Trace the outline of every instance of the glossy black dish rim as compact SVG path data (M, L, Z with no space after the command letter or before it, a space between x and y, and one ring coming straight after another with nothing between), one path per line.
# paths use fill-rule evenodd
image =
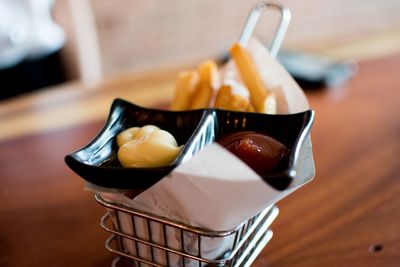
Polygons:
M305 119L300 132L295 141L291 151L288 164L288 168L280 172L269 175L261 178L268 182L275 179L284 177L288 182L283 186L272 186L279 190L285 189L296 176L296 164L298 160L302 146L310 132L314 119L314 111L312 110L291 114L281 114L275 115L252 113L236 112L217 109L207 109L187 111L173 111L147 108L141 107L125 100L117 98L113 102L107 119L104 125L94 139L86 145L72 153L66 155L65 162L69 167L86 181L96 185L108 188L119 189L145 190L159 181L180 164L181 157L168 166L157 168L125 168L117 166L97 166L85 163L80 160L78 154L86 151L107 134L107 131L112 128L116 122L114 117L118 109L128 108L146 112L164 113L170 116L173 116L204 113L197 127L189 139L189 143L198 133L203 123L210 115L215 116L219 114L242 114L250 116L262 116L266 118L278 117L286 118L289 116L304 116ZM135 179L131 177L146 177L142 179ZM181 152L185 154L185 149Z
M88 164L80 160L79 153L82 153L88 150L101 140L120 118L119 110L129 108L144 112L152 112L170 114L176 115L186 113L184 114L197 113L205 113L201 110L179 112L157 109L144 108L122 99L117 98L112 103L108 117L104 125L95 137L88 144L77 150L65 156L65 162L69 167L86 181L99 186L118 189L134 189L143 190L148 188L160 180L173 170L173 169L179 165L180 161L176 160L169 166L154 168L124 168L120 166L101 166ZM132 179L132 176L139 177L145 177L145 179ZM192 136L196 135L197 129L193 132ZM103 146L107 145L108 142L103 142ZM185 153L184 148L180 154ZM178 156L178 160L183 157ZM205 117L206 113L201 116ZM111 140L106 138L107 141Z

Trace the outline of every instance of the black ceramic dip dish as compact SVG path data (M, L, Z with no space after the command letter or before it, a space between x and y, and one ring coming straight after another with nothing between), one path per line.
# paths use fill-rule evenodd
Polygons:
M181 163L187 160L204 147L226 134L239 131L255 131L271 137L285 145L291 151L281 168L277 172L262 176L263 180L278 190L286 189L296 176L296 164L303 144L311 129L314 117L314 111L310 110L300 113L284 115L272 115L256 113L237 112L215 109L209 109L186 111L171 111L143 108L121 99L116 99L113 103L107 121L97 136L89 144L65 157L66 164L85 180L98 186L117 189L146 190L164 177ZM116 136L124 130L134 126L139 127L150 124L154 125L171 133L183 148L177 157L170 165L157 168L123 168L117 158L118 147L116 143Z

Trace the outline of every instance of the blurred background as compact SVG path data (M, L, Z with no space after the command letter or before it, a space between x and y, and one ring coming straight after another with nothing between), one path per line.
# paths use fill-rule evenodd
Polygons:
M209 0L197 1L171 0L167 1L109 0L0 0L0 100L12 97L52 85L78 80L88 84L98 83L106 77L121 73L139 73L188 65L206 58L220 58L224 56L228 48L239 36L250 9L257 1L231 0L213 1ZM279 0L292 11L292 21L284 42L282 51L295 51L327 56L335 60L358 60L400 52L400 0L380 0L301 0L295 1ZM278 19L278 15L271 12L271 16L263 16L262 27L257 28L257 35L268 44Z

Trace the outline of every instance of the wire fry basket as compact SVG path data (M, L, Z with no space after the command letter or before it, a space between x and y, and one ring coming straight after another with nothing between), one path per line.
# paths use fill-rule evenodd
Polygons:
M259 214L229 231L213 231L199 227L195 227L129 207L110 201L102 197L101 193L95 193L95 200L107 209L107 213L101 218L100 224L103 229L112 234L104 243L107 250L117 255L111 266L129 266L140 267L155 266L159 267L180 266L186 267L193 266L227 266L231 267L250 266L255 259L272 237L273 234L269 227L279 213L279 209L275 206L269 207ZM286 8L274 3L260 2L251 10L241 34L239 41L241 45L246 46L253 32L262 13L270 9L279 11L281 15L280 22L269 47L270 54L276 57L290 21L290 11Z
M228 231L213 231L176 222L132 208L128 208L118 204L110 202L102 198L100 194L96 194L94 198L109 211L101 218L101 227L112 234L104 243L107 250L119 256L113 261L113 266L231 266L250 266L253 261L272 237L272 232L269 227L279 213L278 207L273 206L268 208L255 217ZM208 256L221 252L215 259ZM132 226L131 232L127 226ZM128 218L130 224L126 223ZM222 245L223 250L219 249Z

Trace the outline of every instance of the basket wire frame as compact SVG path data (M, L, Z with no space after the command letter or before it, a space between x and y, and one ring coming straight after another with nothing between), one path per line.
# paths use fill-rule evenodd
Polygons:
M124 266L145 267L149 266L162 267L167 267L179 264L179 266L208 266L249 267L272 237L273 234L269 227L279 213L279 209L275 206L269 207L259 214L229 231L212 231L198 227L195 227L171 220L105 200L98 192L95 196L96 201L107 208L107 212L101 219L100 226L112 234L104 243L107 250L117 255L112 263L114 267ZM270 9L279 11L281 15L279 24L268 51L273 57L277 56L279 50L291 19L290 10L276 3L264 2L259 2L252 9L243 28L239 41L241 45L246 46L255 29L261 15L265 11ZM210 258L203 254L203 247L207 240L221 239L221 243L230 243L229 248L216 258ZM132 229L128 232L124 230L121 221L121 215L130 218ZM158 225L162 235L163 242L154 239L154 225ZM171 232L179 241L179 247L169 245ZM188 249L185 242L196 240L196 249ZM137 224L139 220L145 228L138 229ZM134 250L129 251L125 245L129 243ZM144 257L140 252L145 249L149 252ZM143 229L148 234L144 237L140 234ZM178 262L171 262L172 257L179 258ZM159 255L163 255L162 264L160 262Z
M96 194L95 199L102 205L107 208L108 212L101 219L101 228L113 234L105 241L105 246L107 250L119 256L113 263L113 266L153 266L160 267L171 266L170 258L173 256L180 259L174 263L183 266L249 266L272 237L272 231L268 228L277 216L279 212L278 208L274 206L268 208L256 216L243 223L234 229L227 231L213 231L188 225L154 215L135 209L126 207L119 204L110 202L102 198L100 194ZM215 259L209 258L205 255L202 255L203 250L203 243L213 239L220 239L221 243L229 244L226 251L220 256ZM133 230L130 234L123 230L120 219L121 214L128 215L132 221ZM155 228L151 224L156 224L161 226L163 237L163 242L153 240L153 232ZM139 235L140 231L135 226L138 220L144 221L147 232L145 237ZM195 240L197 243L194 251L189 251L184 242L188 240ZM180 247L173 246L169 242L177 236L178 232ZM134 251L128 251L125 245L127 241L133 243ZM164 255L163 263L157 262L156 253ZM144 248L151 252L143 257L140 252L140 248Z

